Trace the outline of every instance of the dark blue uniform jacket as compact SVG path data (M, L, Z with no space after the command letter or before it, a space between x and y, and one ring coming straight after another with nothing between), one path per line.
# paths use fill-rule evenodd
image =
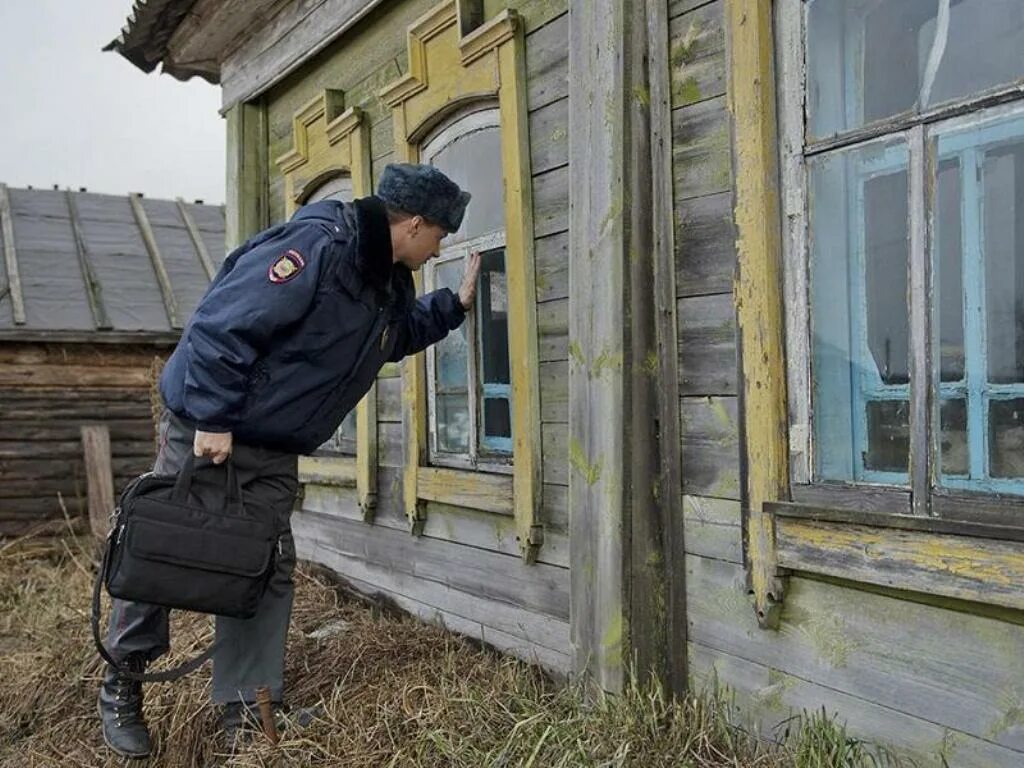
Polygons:
M290 222L266 230L230 254L198 306L161 376L160 390L166 406L180 418L207 432L232 432L239 442L307 454L326 441L369 389L383 364L413 354L440 340L462 323L466 315L456 294L445 288L417 299L410 270L393 262L389 226L383 202L370 196L350 204L327 200L300 208Z

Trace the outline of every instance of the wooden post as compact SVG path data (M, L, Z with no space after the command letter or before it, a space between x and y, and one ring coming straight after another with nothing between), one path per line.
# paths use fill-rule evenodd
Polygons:
M735 295L741 352L744 490L749 574L758 622L764 629L778 625L784 586L777 572L774 525L764 503L788 499L788 436L783 297L777 130L773 61L772 4L751 0L726 0L727 39L730 65L729 100L733 121L733 151L735 170L735 213L738 259Z
M106 425L82 425L81 430L81 438L83 447L87 479L89 519L92 532L99 539L105 538L109 530L110 516L114 508L114 493L109 430Z
M267 175L268 171L268 147L266 111L260 103L242 103L234 106L226 112L227 136L227 185L225 214L226 220L226 246L228 251L236 248L249 238L269 225L269 215Z
M675 607L682 595L681 532L672 533L673 517L678 518L678 433L672 428L662 430L661 419L678 420L678 401L664 402L666 391L675 399L676 351L665 343L673 336L674 301L671 234L665 232L666 205L671 205L668 130L668 74L663 3L622 0L595 0L569 6L570 103L570 347L570 628L575 667L608 691L622 690L630 665L641 680L653 674L667 686L685 687L685 667L670 671L669 659L685 659L685 621ZM659 371L672 377L664 391L657 380ZM665 572L669 560L680 573Z
M13 225L13 216L8 189L5 184L0 183L0 228L2 232L4 244L4 256L8 283L7 288L11 296L14 321L16 325L25 325L26 317L18 264Z

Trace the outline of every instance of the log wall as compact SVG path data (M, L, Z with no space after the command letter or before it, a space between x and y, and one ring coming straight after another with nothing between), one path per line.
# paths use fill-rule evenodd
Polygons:
M115 495L131 477L149 470L156 452L150 394L154 357L167 358L168 347L137 345L107 345L3 342L0 346L0 535L18 535L63 522L64 508L73 519L87 514L87 494L80 428L83 424L105 424L110 432Z

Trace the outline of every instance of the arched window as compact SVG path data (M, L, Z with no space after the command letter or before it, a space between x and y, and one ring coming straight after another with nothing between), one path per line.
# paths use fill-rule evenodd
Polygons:
M354 199L352 177L341 173L328 178L318 185L304 197L303 204L308 204L324 200L338 200L344 202L350 202ZM354 408L345 418L334 435L320 447L319 451L331 454L339 454L349 456L357 456L357 422L356 411Z
M499 469L512 463L512 413L509 353L508 303L505 257L506 242L499 109L484 104L473 110L466 110L440 127L421 146L421 162L432 164L473 195L460 230L444 240L439 258L424 271L427 291L447 286L457 292L465 269L466 260L472 252L482 253L482 264L476 307L462 327L427 353L430 463L462 467L469 466Z

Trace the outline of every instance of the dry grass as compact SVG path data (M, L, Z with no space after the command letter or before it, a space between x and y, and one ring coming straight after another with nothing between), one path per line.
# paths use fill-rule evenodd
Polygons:
M383 613L341 595L323 574L301 567L296 576L297 594L289 643L287 700L294 706L322 706L321 717L310 726L285 739L276 749L262 742L233 757L218 753L214 712L208 704L209 668L178 682L147 686L146 713L157 744L153 758L137 766L342 766L360 768L448 766L458 767L667 766L770 768L869 765L857 749L838 749L846 736L828 724L785 748L761 746L732 724L735 715L726 695L714 693L671 703L652 686L634 686L622 696L587 700L576 686L557 685L533 668L416 621ZM89 636L89 604L94 552L86 541L67 537L57 541L29 540L0 544L0 766L14 768L41 766L124 766L102 744L94 702L102 669ZM168 662L194 653L210 633L207 619L182 614L172 621L174 652ZM311 639L310 632L340 620L345 630L326 639Z

